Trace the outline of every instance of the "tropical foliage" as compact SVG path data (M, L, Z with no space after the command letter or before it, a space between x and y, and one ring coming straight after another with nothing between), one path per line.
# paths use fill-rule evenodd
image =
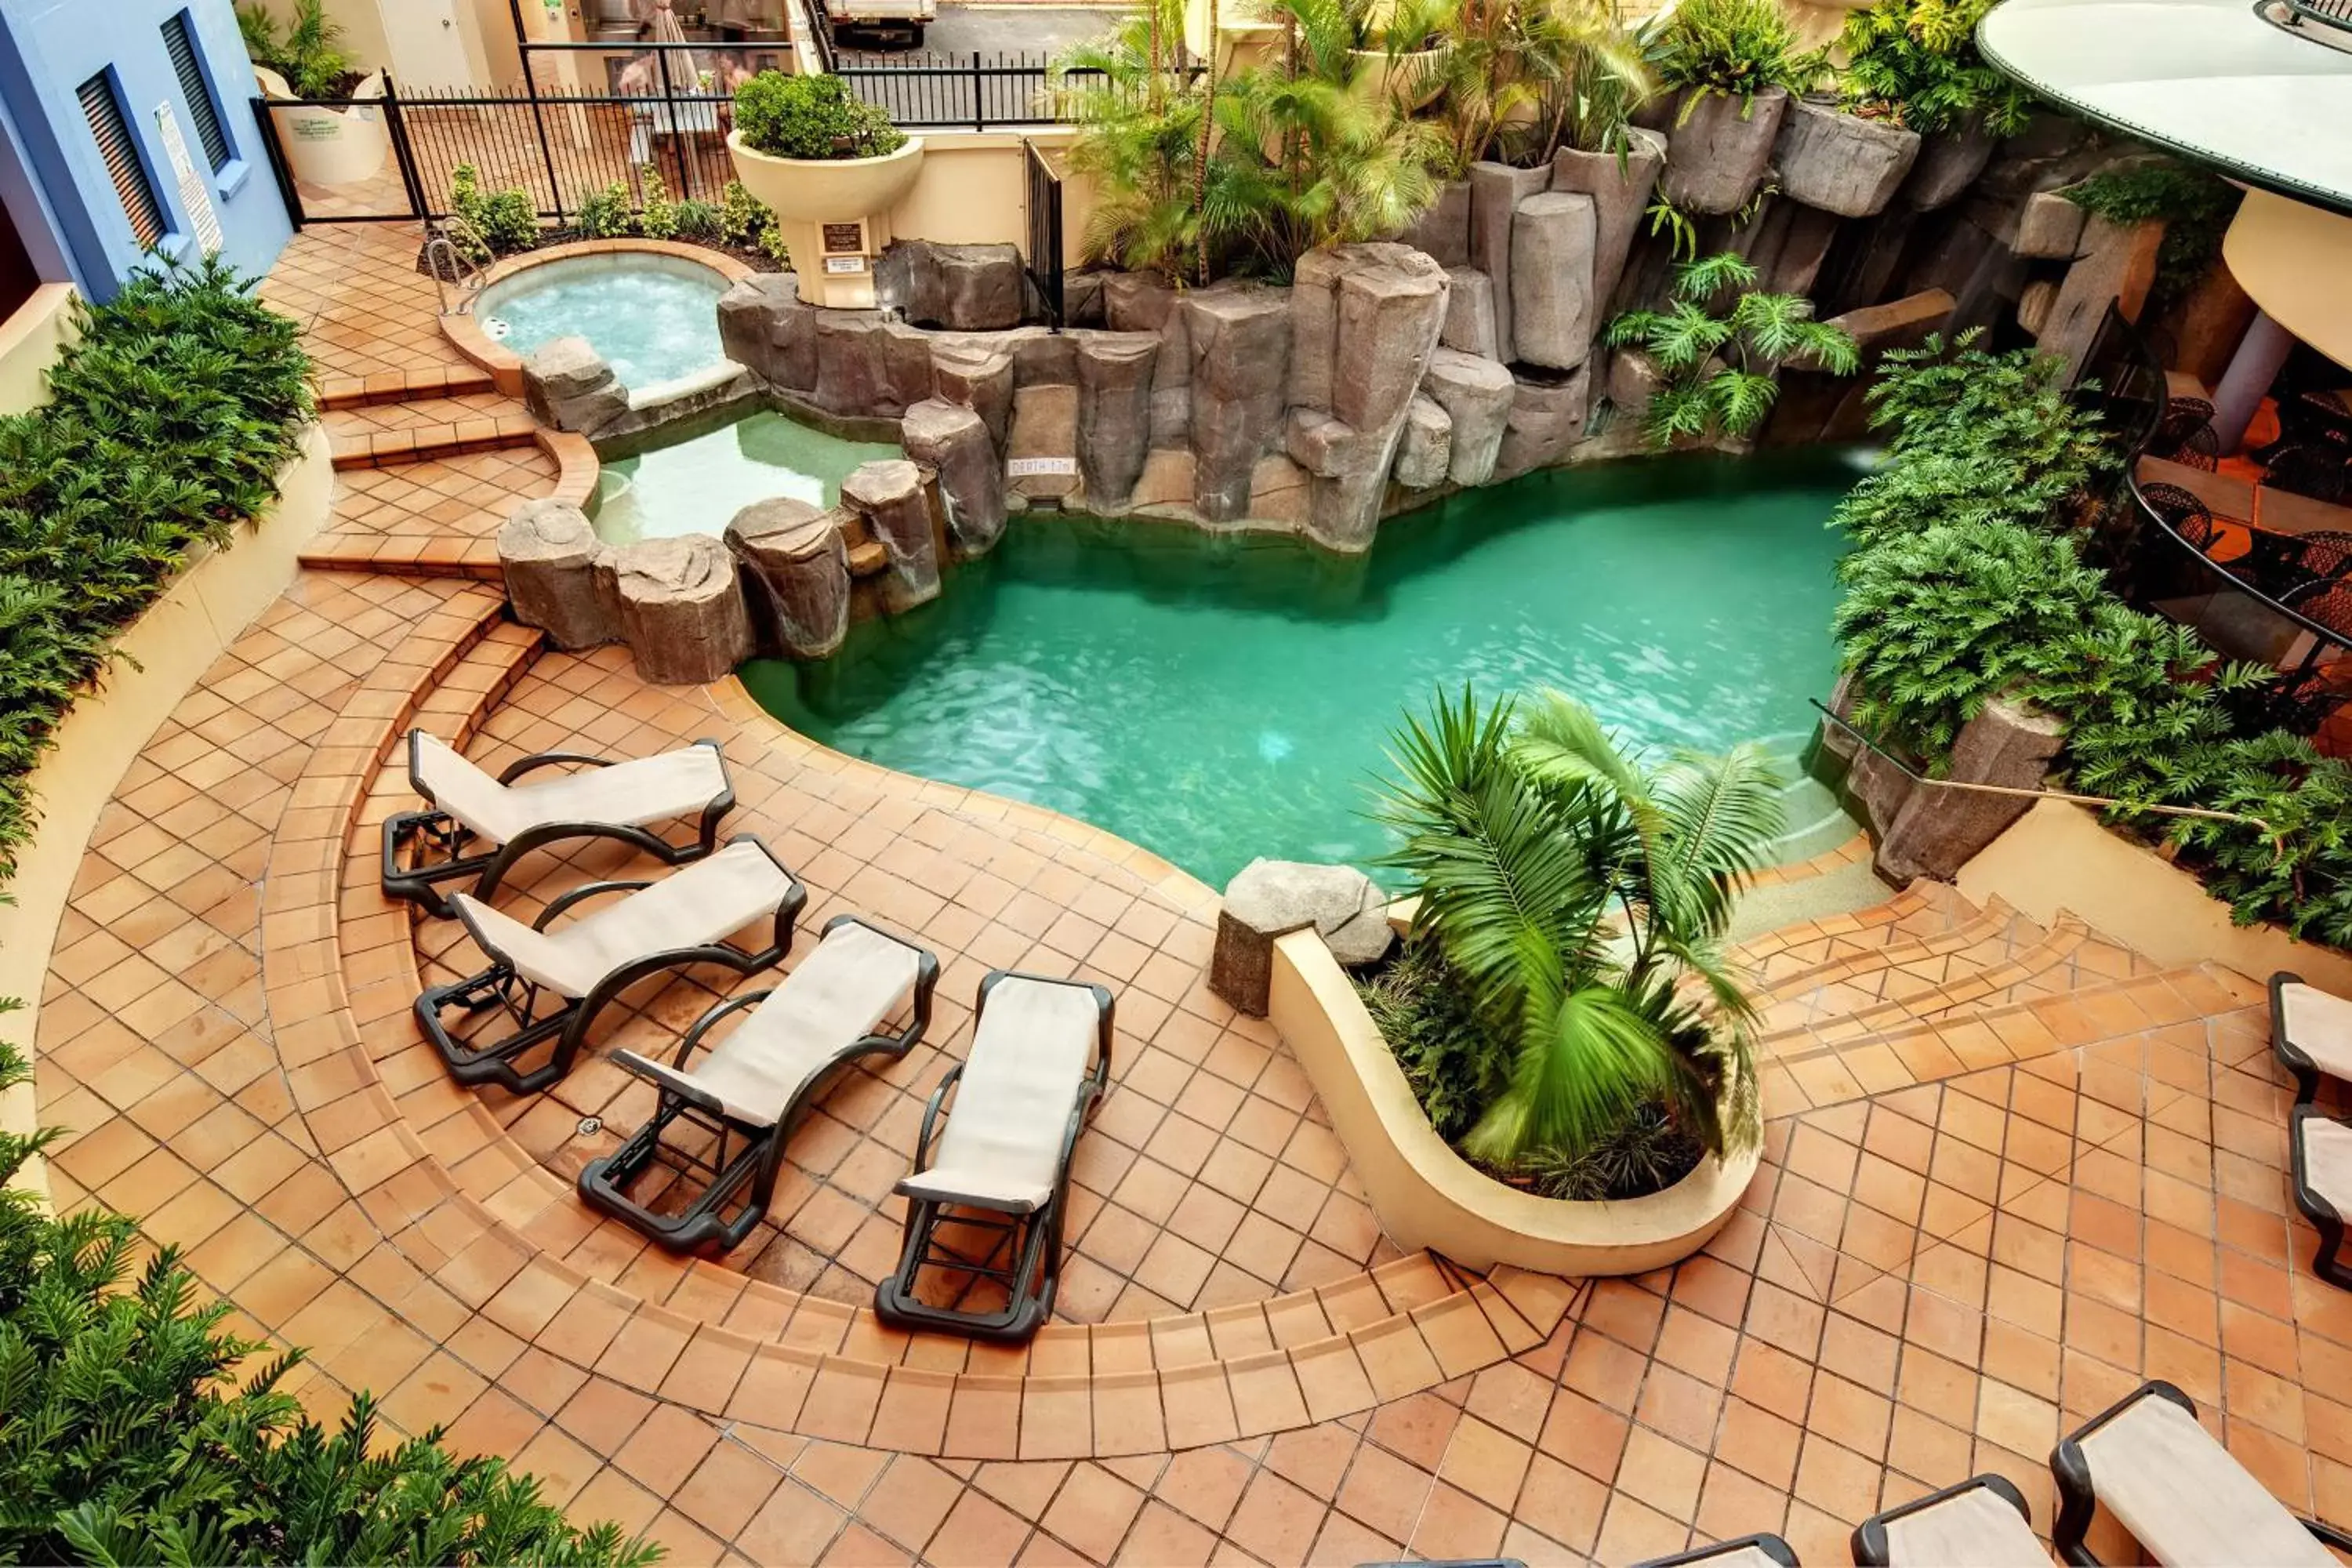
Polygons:
M1440 94L1434 113L1445 141L1438 172L1447 179L1465 178L1471 164L1486 159L1534 167L1562 149L1623 153L1630 146L1630 117L1654 90L1647 63L1623 26L1616 0L1434 0L1437 29L1450 41L1448 50L1431 66L1427 90Z
M394 1444L384 1441L367 1395L356 1397L336 1430L320 1427L280 1385L302 1357L224 1332L229 1304L200 1301L200 1286L168 1247L134 1270L142 1248L133 1219L92 1207L58 1220L15 1182L28 1161L58 1135L54 1129L28 1137L0 1132L0 1562L106 1564L276 1563L598 1565L630 1568L657 1560L659 1549L625 1538L615 1523L577 1531L501 1458L455 1459L432 1434ZM0 1092L30 1078L20 1051L0 1042Z
M1966 130L1973 121L1992 135L2008 136L2022 129L2033 100L2019 84L1986 61L1974 47L1975 27L1998 0L1881 0L1849 15L1838 42L1848 62L1839 82L1842 100L1850 112L1892 119L1922 134Z
M509 188L492 194L482 191L478 168L471 163L460 163L452 170L446 233L460 255L478 265L497 256L527 249L538 244L542 237L533 197L522 188Z
M1620 752L1590 710L1558 692L1485 706L1466 688L1458 700L1437 699L1425 720L1409 718L1391 738L1395 771L1380 813L1400 839L1388 863L1407 875L1419 897L1413 935L1431 943L1455 977L1501 1059L1490 1080L1501 1084L1463 1136L1465 1151L1495 1166L1518 1167L1543 1151L1571 1154L1601 1145L1652 1104L1706 1148L1717 1151L1755 1135L1749 1005L1721 949L1735 892L1780 828L1776 781L1759 752L1745 746L1719 758L1678 753L1661 763Z
M1811 302L1801 296L1753 291L1759 274L1753 264L1735 251L1678 264L1669 302L1664 310L1631 310L1613 321L1605 335L1612 345L1635 345L1648 356L1661 376L1643 416L1643 434L1655 447L1715 436L1743 439L1759 427L1778 395L1777 368L1795 357L1839 374L1851 374L1860 363L1856 344L1843 329L1813 320Z
M247 0L234 8L249 58L280 75L300 99L323 99L340 96L356 79L349 57L340 49L344 30L324 15L324 0L296 0L291 20L282 28L261 0Z
M1744 114L1751 110L1754 96L1776 86L1794 92L1808 89L1825 68L1820 56L1801 51L1796 29L1779 0L1679 0L1651 41L1650 60L1660 85L1686 93L1680 112L1685 119L1703 97L1713 93L1741 99Z
M887 110L855 98L844 78L830 74L785 74L771 70L761 72L737 89L734 100L735 128L745 146L756 153L781 158L824 161L883 156L900 149L908 139L892 125Z
M79 336L48 373L49 403L31 412L0 418L0 880L15 873L16 854L35 826L26 782L69 706L105 672L113 637L152 604L195 548L232 543L236 522L266 512L313 408L308 362L295 323L263 308L228 266L209 258L198 264L142 269L104 307L77 306Z
M2221 242L2242 198L2242 192L2210 173L2174 159L2149 155L2100 172L2061 193L2086 212L2121 226L2158 219L2167 225L2145 312L2160 314L2187 294L2211 268L2221 254Z

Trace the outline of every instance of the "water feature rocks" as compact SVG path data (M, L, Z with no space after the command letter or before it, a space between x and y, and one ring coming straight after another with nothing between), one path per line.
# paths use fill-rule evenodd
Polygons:
M1451 426L1448 477L1456 485L1474 486L1486 483L1492 476L1516 394L1516 383L1507 370L1496 361L1442 347L1433 353L1420 390L1447 413Z
M956 331L994 331L1018 326L1023 313L1024 278L1018 249L1012 244L954 244L917 239L894 241L876 266L877 296L898 307L914 324Z
M1515 358L1512 290L1510 286L1511 235L1518 203L1549 188L1549 168L1522 169L1497 163L1481 162L1471 169L1470 264L1486 272L1493 281L1496 356L1506 362Z
M1287 291L1249 284L1226 283L1190 292L1181 306L1192 359L1190 423L1194 462L1194 507L1204 521L1231 521L1245 515L1255 462L1280 435L1287 384L1291 329Z
M1307 508L1307 531L1319 542L1344 552L1368 549L1377 526L1389 473L1410 404L1443 329L1449 285L1446 272L1427 254L1394 242L1332 247L1302 258L1293 310L1291 420L1286 432L1288 454L1315 476Z
M1884 210L1910 172L1920 150L1920 136L1891 121L1868 119L1841 112L1834 105L1801 100L1790 102L1783 117L1773 154L1782 192L1799 203L1847 217L1869 216Z
M1920 876L1947 880L2022 815L2032 803L2029 799L1966 791L1915 787L1882 833L1874 864L1882 878L1900 886ZM1995 698L1962 728L1954 744L1948 778L2030 791L2040 787L2064 738L2064 724L2055 715L2011 699Z
M1339 282L1349 263L1341 247L1322 247L1299 257L1294 269L1291 296L1292 333L1287 402L1293 408L1327 409L1332 407L1333 358L1337 344Z
M1612 298L1656 184L1665 157L1667 140L1658 132L1635 127L1630 131L1630 144L1622 159L1616 153L1591 153L1564 148L1555 154L1551 166L1550 190L1591 195L1595 205L1595 236L1591 295L1595 310L1604 310Z
M1160 334L1162 344L1154 367L1151 446L1156 448L1183 447L1189 440L1191 360L1188 329L1180 294L1163 279L1153 274L1113 273L1104 278L1103 297L1106 325L1114 331L1149 331Z
M1560 460L1583 431L1589 409L1590 365L1562 376L1518 377L1492 475L1497 481L1515 478Z
M1007 518L1002 468L985 423L972 411L931 397L908 408L901 423L902 445L908 457L933 468L939 475L953 543L960 555L978 555L991 550L1002 533Z
M2030 195L2023 205L2012 250L2020 257L2042 258L2071 258L2079 253L2088 216L2084 209L2057 192L2038 192Z
M1077 455L1089 501L1097 510L1123 510L1140 476L1151 444L1153 384L1161 347L1160 335L1149 332L1088 332L1078 342Z
M1394 943L1384 896L1365 874L1350 867L1258 859L1253 860L1228 883L1220 913L1209 981L1212 991L1240 1011L1262 1017L1266 1012L1271 979L1273 945L1276 937L1310 927L1318 931L1341 964L1358 966L1379 962Z
M1003 469L1005 489L1024 506L1031 501L1062 502L1075 493L1081 483L1078 452L1079 389L1074 384L1051 384L1019 386L1014 395L1014 409Z
M583 337L567 336L549 341L525 360L522 368L525 406L541 423L561 430L590 434L628 411L628 393L607 363Z
M2153 280L2164 225L2156 220L2122 226L2094 216L2086 222L2080 254L2068 269L2039 332L2039 346L2075 369L2089 347L2110 303L2116 304L2126 320L2136 320Z
M844 478L840 489L842 503L863 519L867 532L885 548L890 563L878 585L883 609L895 615L936 598L940 591L940 574L931 508L918 466L913 461L898 458L867 461Z
M550 498L524 501L516 506L497 537L497 549L508 595L519 622L544 630L551 645L563 649L583 648L612 640L616 631L606 604L598 594L593 567L602 546L585 513L575 504Z
M756 274L733 285L718 303L718 322L722 346L729 358L745 366L777 388L804 395L816 385L815 310L799 301L794 274Z
M1496 303L1493 280L1482 270L1465 266L1448 268L1449 285L1447 314L1440 340L1443 346L1489 359L1501 359L1496 330Z
M1746 102L1738 95L1707 90L1684 106L1687 115L1671 132L1661 183L1664 197L1686 215L1717 215L1737 211L1757 189L1768 169L1790 96L1783 88L1769 87Z
M932 396L934 377L930 340L924 332L886 319L878 310L814 310L813 352L817 368L812 399L829 413L853 417L896 417L913 404Z
M612 607L620 637L628 643L641 678L656 684L704 684L720 679L754 651L751 626L733 558L718 539L703 533L646 541L600 552L594 563L599 595Z
M1513 341L1518 361L1568 371L1582 363L1590 353L1592 332L1596 229L1594 199L1580 194L1545 192L1522 199L1515 214L1510 248Z
M1960 126L1925 136L1917 159L1898 195L1903 204L1917 211L1940 209L1960 195L1982 174L2000 140L1984 127L1980 116L1971 114Z
M1420 489L1433 488L1446 479L1451 459L1452 422L1443 406L1424 394L1416 394L1409 405L1393 471L1395 480L1407 488Z
M1344 246L1349 267L1340 279L1330 406L1338 416L1367 433L1392 431L1424 372L1430 355L1437 345L1446 312L1448 279L1435 260L1408 247L1391 245Z
M741 509L725 528L725 542L757 588L768 611L777 649L790 658L822 658L839 649L849 623L851 583L841 515L793 498L773 498Z
M1469 231L1472 188L1467 181L1454 181L1440 186L1437 201L1397 239L1432 256L1440 265L1450 268L1467 265L1470 259Z
M1004 449L1010 427L1015 377L1013 354L1006 349L974 343L941 341L932 344L933 396L944 402L970 408L981 416L1000 453Z

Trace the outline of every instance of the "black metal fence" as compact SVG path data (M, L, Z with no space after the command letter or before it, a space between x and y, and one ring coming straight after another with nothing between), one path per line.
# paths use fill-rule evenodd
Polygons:
M1065 323L1063 193L1062 179L1035 143L1024 141L1027 184L1025 266L1030 280L1038 292L1046 322L1057 329Z
M1067 117L1049 81L1050 59L1038 55L972 52L967 55L926 54L887 57L840 56L835 73L844 78L856 96L888 111L895 124L910 129L967 129L982 132L994 127L1057 122Z

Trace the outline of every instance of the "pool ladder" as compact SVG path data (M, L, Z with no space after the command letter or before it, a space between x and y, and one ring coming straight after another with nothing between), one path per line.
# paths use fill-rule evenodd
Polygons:
M439 296L441 316L469 312L486 280L486 269L461 253L444 225L430 226L425 248L425 266L434 278Z

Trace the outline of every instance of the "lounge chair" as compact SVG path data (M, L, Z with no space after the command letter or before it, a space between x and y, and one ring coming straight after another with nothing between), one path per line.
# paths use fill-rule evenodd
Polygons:
M2050 1553L2032 1530L2027 1501L2012 1482L1999 1475L1978 1476L1866 1519L1851 1535L1853 1562L1866 1568L2051 1568Z
M2293 1075L2297 1084L2296 1105L2313 1101L2322 1075L2352 1082L2352 1003L2304 983L2298 975L2282 970L2270 978L2273 1047L2275 1058Z
M2320 1233L2313 1270L2339 1288L2352 1289L2352 1273L2340 1256L2345 1232L2345 1215L2352 1210L2352 1124L2329 1117L2315 1106L2305 1104L2293 1108L2290 1121L2291 1188L2297 1206Z
M1667 1557L1654 1559L1636 1564L1634 1568L1693 1568L1703 1563L1711 1568L1799 1568L1799 1559L1787 1542L1776 1534L1760 1533L1698 1547Z
M899 1268L877 1288L877 1311L884 1320L902 1327L938 1330L1005 1342L1024 1340L1050 1312L1057 1282L1061 1232L1071 1156L1085 1121L1108 1085L1115 1001L1104 986L996 970L980 983L970 1056L950 1071L930 1098L920 1124L913 1170L895 1189L909 1200ZM917 1298L918 1276L929 1267L965 1279L954 1303L934 1306ZM960 1303L983 1280L1005 1290L1002 1308L966 1310ZM942 1227L981 1238L980 1252L941 1243ZM943 1132L937 1126L951 1089L956 1096Z
M454 896L456 912L492 963L476 975L425 991L414 1007L419 1023L459 1082L496 1083L520 1093L536 1092L563 1078L602 1010L630 986L663 971L714 963L745 974L774 965L789 952L794 921L806 900L806 890L758 837L742 834L716 853L660 880L602 880L575 889L551 902L536 921L527 926L463 892ZM513 1033L487 1044L451 1035L442 1015L452 1006L478 1016L496 1007L515 1023ZM720 939L762 920L773 921L772 944L748 952ZM629 896L551 931L555 919L587 900L616 892ZM520 1058L552 1041L551 1055L534 1068L522 1068ZM543 1017L536 1016L542 994L563 999L565 1005Z
M513 864L536 848L573 837L607 837L628 844L674 866L709 855L720 823L735 800L719 742L710 739L655 756L620 761L577 753L550 752L525 757L494 778L421 727L409 733L409 781L429 807L393 816L383 826L382 881L387 895L409 900L438 918L455 913L437 884L472 878L474 897L488 901ZM695 840L677 846L648 830L650 826L679 818L698 818ZM587 770L521 784L515 782L541 769L559 765Z
M2059 1513L2052 1532L2056 1548L2069 1564L2097 1564L2084 1541L2097 1508L2104 1507L2156 1562L2176 1568L2235 1568L2246 1564L2311 1564L2315 1568L2334 1568L2328 1547L2352 1551L2352 1535L2318 1521L2300 1519L2286 1509L2197 1422L2193 1401L2173 1384L2149 1381L2062 1441L2050 1458L2059 1494Z
M620 1048L609 1059L656 1087L656 1110L617 1152L589 1163L578 1176L578 1191L588 1203L632 1224L667 1247L732 1249L747 1237L769 1207L793 1115L836 1069L870 1053L901 1058L928 1027L940 966L935 954L845 913L827 922L819 945L776 987L730 999L707 1011L688 1031L669 1066ZM708 1159L672 1145L661 1163L708 1178L706 1186L691 1202L659 1215L632 1198L631 1187L655 1164L665 1130L679 1120L717 1138ZM697 1064L688 1063L714 1026L748 1007L756 1009ZM882 1020L911 1004L912 1020L897 1033L877 1033Z

